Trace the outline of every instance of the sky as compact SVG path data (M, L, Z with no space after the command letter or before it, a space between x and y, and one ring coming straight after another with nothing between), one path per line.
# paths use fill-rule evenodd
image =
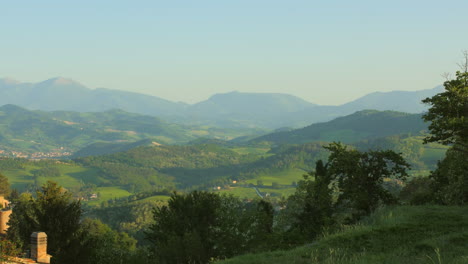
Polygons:
M430 1L408 0L379 1L341 0L320 1L310 0L210 0L132 1L104 0L96 1L0 0L0 78L8 77L24 82L37 82L59 76L75 80L90 88L102 87L149 94L170 100L192 103L207 99L213 94L233 91L285 93L295 95L313 103L337 105L353 100L371 92L399 90L413 91L432 88L444 82L442 74L455 72L464 50L468 50L468 0Z

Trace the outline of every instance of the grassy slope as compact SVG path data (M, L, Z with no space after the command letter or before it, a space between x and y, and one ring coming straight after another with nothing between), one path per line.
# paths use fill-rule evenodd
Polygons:
M313 244L285 251L277 251L241 256L217 263L235 264L240 263L244 264L308 263L352 264L371 263L395 263L402 264L435 263L439 264L446 263L468 263L468 207L418 206L399 206L399 207L381 209L360 224L346 228L340 232L325 236Z
M60 170L60 177L39 177L38 182L43 183L49 180L56 181L61 185L66 188L77 186L82 182L98 184L101 180L101 179L98 175L97 169L90 168L86 168L78 165L66 164L57 164L53 166ZM23 191L28 184L34 184L33 171L41 168L42 167L27 164L24 169L17 169L3 170L2 173L8 177L11 187Z

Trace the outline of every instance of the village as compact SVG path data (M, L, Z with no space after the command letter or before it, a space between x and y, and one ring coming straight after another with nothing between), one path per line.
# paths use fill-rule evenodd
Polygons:
M60 149L56 149L55 151L47 152L37 152L29 153L20 151L10 150L0 149L0 157L17 158L22 158L34 160L57 158L70 157L73 153L69 151L65 151L63 147Z

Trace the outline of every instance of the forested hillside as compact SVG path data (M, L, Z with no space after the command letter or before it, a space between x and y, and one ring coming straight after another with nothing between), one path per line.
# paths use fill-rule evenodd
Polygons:
M418 134L426 130L428 125L422 120L420 114L412 114L390 111L365 110L346 116L337 118L329 122L313 124L304 128L291 131L278 132L266 135L252 140L254 142L268 141L278 144L297 144L316 141L339 141L347 143L351 143L366 139L384 137L392 135L405 134Z

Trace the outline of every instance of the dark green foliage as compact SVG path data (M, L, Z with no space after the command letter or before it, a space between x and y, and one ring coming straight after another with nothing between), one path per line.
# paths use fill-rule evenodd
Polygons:
M19 169L24 169L24 159L16 158L0 158L0 170Z
M429 110L423 117L424 121L431 122L429 128L431 135L425 138L425 142L439 142L443 144L448 144L457 143L461 146L457 147L465 153L468 153L468 73L466 68L468 64L468 56L466 56L465 67L464 71L458 71L456 74L456 78L452 80L448 80L444 83L445 91L422 101L430 106Z
M123 152L141 146L147 146L152 145L152 141L149 139L145 139L138 141L129 143L127 142L118 142L114 143L108 142L99 142L93 143L81 149L74 153L72 157L74 158L90 156L103 155L110 154L118 152Z
M438 168L431 174L432 184L432 189L434 193L434 200L439 203L446 204L452 204L463 205L468 203L468 160L467 156L464 152L458 151L453 148L447 151L445 159L438 163Z
M402 180L408 176L406 171L410 166L402 157L401 155L389 150L385 151L378 151L360 152L356 150L351 150L338 143L333 143L326 147L331 153L328 162L328 171L333 180L337 181L339 189L341 193L338 200L338 204L343 204L352 209L352 215L354 220L363 215L367 215L377 208L378 204L390 204L395 202L396 198L382 186L384 178L394 178Z
M8 178L3 175L0 172L0 195L7 197L9 196L11 191L10 189L10 185L8 181Z
M148 233L148 238L154 245L154 250L159 260L163 263L207 263L210 259L216 255L214 236L218 225L217 218L217 211L221 204L221 200L219 196L213 193L199 192L194 192L188 195L180 195L174 194L170 200L168 206L157 207L154 211L154 218L155 222L150 228L150 233Z
M431 170L435 169L438 161L443 158L448 147L434 143L423 145L423 136L413 136L409 134L402 134L387 137L365 140L353 144L359 151L380 150L392 150L398 153L402 153L402 155L414 170Z
M15 244L4 237L0 235L0 263L9 263L11 262L6 262L9 260L14 257L15 257L19 256L21 252L20 251Z
M153 207L162 206L164 202L156 200L142 201L136 196L132 196L125 200L118 200L111 203L106 202L97 208L91 208L87 210L87 217L98 219L111 227L111 228L120 232L124 232L138 240L139 245L147 244L145 240L144 230L146 230L153 221Z
M433 180L434 200L439 203L446 204L466 204L468 201L468 53L465 51L464 56L465 61L462 63L463 71L456 71L456 79L448 80L444 83L445 91L430 98L426 98L423 102L430 105L429 111L423 116L424 120L432 122L429 127L430 135L425 138L425 142L438 142L448 145L452 145L451 149L447 151L445 159L439 163L436 170L432 173L431 177Z
M10 219L8 232L8 236L24 248L26 248L29 244L31 233L37 231L47 232L48 240L48 252L54 256L54 261L60 262L61 258L66 258L77 249L72 246L79 238L80 218L82 213L81 209L80 202L72 199L71 194L66 191L55 183L48 181L37 194L36 200L30 196L23 195L16 204Z
M332 226L334 221L332 217L333 211L332 191L330 187L331 182L331 178L327 171L327 168L320 159L316 163L316 167L315 171L305 175L303 180L299 182L295 194L289 197L286 205L286 209L282 212L282 217L285 218L284 223L280 223L280 227L284 233L283 236L283 243L296 245L307 241L311 241L319 235L324 229Z
M101 263L131 263L132 254L136 254L136 241L128 236L126 233L119 233L109 228L109 227L98 220L92 220L86 217L81 224L81 229L84 235L81 244L81 250L80 254L83 261L82 263L96 264Z
M430 203L434 199L434 195L433 188L434 184L433 180L428 177L417 177L409 181L401 191L399 197L403 202L408 203L412 205L421 205Z
M210 259L224 258L265 247L268 236L272 233L273 211L271 205L264 201L260 202L250 210L238 199L231 196L222 196L212 193L195 191L185 195L173 194L167 206L157 207L154 211L154 224L149 227L148 238L152 243L155 256L162 263L208 263Z
M39 231L45 232L48 237L48 253L52 255L52 263L78 263L82 264L113 263L129 263L135 253L136 240L130 237L125 233L118 233L99 221L87 219L81 221L82 212L80 202L72 199L71 194L53 182L47 182L37 194L37 198L33 198L30 194L23 193L16 202L9 224L7 235L11 241L15 242L24 250L29 249L30 236L32 232Z

